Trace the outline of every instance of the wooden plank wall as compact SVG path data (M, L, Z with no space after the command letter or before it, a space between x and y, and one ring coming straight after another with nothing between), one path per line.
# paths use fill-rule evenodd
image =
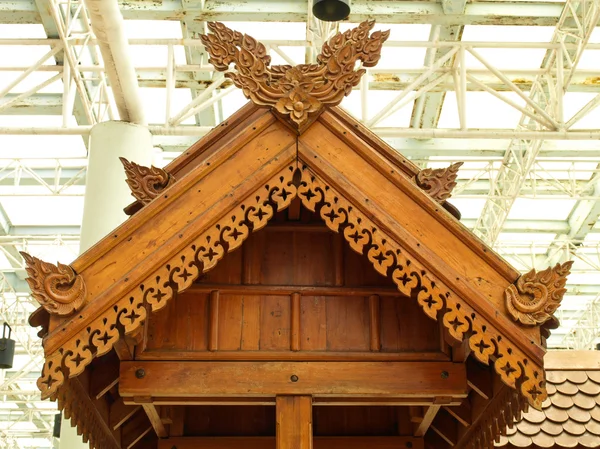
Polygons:
M187 359L218 358L215 354L208 356L207 352L229 353L242 351L281 352L328 352L327 358L339 353L412 353L419 359L439 359L445 347L440 338L439 324L426 317L414 301L399 294L392 282L376 272L365 258L351 250L339 235L331 232L309 212L302 209L299 221L291 222L286 218L291 209L282 213L267 228L251 235L240 249L227 255L214 270L204 275L198 283L172 301L158 314L150 314L143 351L137 357L141 359Z

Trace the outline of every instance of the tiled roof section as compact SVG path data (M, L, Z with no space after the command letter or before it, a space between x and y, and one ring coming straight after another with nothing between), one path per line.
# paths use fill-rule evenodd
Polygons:
M507 430L507 436L502 436L497 446L529 447L554 448L565 448L580 447L595 448L600 447L600 370L592 364L591 368L596 368L587 370L580 366L576 369L548 369L546 373L547 377L547 389L549 397L544 403L542 412L531 408L525 413L520 421Z

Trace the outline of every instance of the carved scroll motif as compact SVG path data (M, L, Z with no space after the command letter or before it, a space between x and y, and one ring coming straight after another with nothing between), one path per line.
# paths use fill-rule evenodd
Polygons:
M382 45L389 36L389 31L378 31L368 34L374 25L374 21L365 21L356 28L336 35L324 44L316 64L284 65L270 66L271 59L265 46L251 37L232 30L220 23L207 23L212 34L201 35L201 39L210 55L209 62L219 71L226 72L233 63L237 72L228 72L224 75L231 79L236 86L242 89L245 96L258 105L272 107L283 116L289 116L290 120L299 128L308 123L310 118L319 114L325 105L334 106L339 104L345 96L349 95L353 87L358 85L366 70L355 67L358 61L362 61L362 67L373 67L379 62Z
M457 185L456 180L459 168L465 163L461 162L456 162L448 167L436 169L429 168L421 170L416 176L416 182L419 187L430 195L435 200L441 203L450 198L452 191Z
M132 196L145 205L149 203L160 194L164 190L172 185L175 181L174 177L164 170L153 166L149 168L144 166L139 165L124 158L119 157L124 167L127 178L127 183L130 187Z
M198 277L201 273L209 271L229 252L239 247L251 232L262 229L273 216L276 211L286 209L297 194L293 181L294 165L286 168L264 185L247 197L243 202L197 238L158 269L148 274L147 278L124 296L115 304L53 353L47 354L42 374L37 383L43 398L55 398L60 386L69 378L79 375L94 358L107 353L122 336L120 327L127 336L137 331L146 318L147 308L156 311L162 309L175 294L188 288Z
M565 286L573 261L568 261L561 265L559 263L540 272L534 269L519 277L515 284L508 287L505 292L507 310L515 320L526 325L540 325L553 318L553 314L559 306L566 291Z
M85 284L81 276L77 275L70 266L59 263L55 265L43 261L22 251L21 253L26 263L26 271L29 277L26 279L32 292L32 295L48 313L61 316L69 315L81 309L84 304L87 292Z

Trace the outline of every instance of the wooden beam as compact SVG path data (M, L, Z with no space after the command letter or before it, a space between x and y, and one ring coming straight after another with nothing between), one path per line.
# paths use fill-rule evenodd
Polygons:
M372 397L358 397L352 396L338 397L326 396L326 397L313 397L313 406L395 406L399 407L412 406L428 406L433 404L438 405L460 406L464 398L459 397L453 398L448 402L442 404L438 403L439 398L433 397L424 397L418 396L401 398L376 396ZM203 405L228 405L243 406L256 405L275 406L275 396L269 397L221 397L152 397L152 403L158 406ZM134 405L138 405L135 397L125 397L123 400L125 404Z
M121 362L120 384L119 390L122 397L189 397L248 396L301 395L349 397L358 396L384 396L396 398L420 396L467 397L466 372L464 365L450 362L241 362L234 363L222 362Z
M469 357L466 364L468 385L482 397L487 400L493 397L493 381L492 372L489 366L482 365L471 357Z
M167 438L168 434L158 411L156 407L148 397L146 401L140 401L145 412L150 422L156 433L159 438Z
M299 293L306 296L358 296L367 297L372 294L376 294L382 297L398 297L403 295L396 288L384 287L370 287L324 286L282 285L248 285L242 284L238 285L230 284L193 284L185 291L197 293L210 293L215 290L219 290L222 295L259 295L282 296L289 296L294 293Z
M422 419L414 433L414 437L423 437L429 428L434 419L438 412L441 406L439 405L431 405L426 410Z
M126 405L123 400L120 396L110 407L109 416L109 424L111 429L115 430L125 423L128 419L132 417L141 407L140 405Z
M145 413L139 410L132 418L123 425L121 435L121 449L129 449L135 445L139 441L149 432L152 430L152 426Z
M133 360L134 357L133 353L133 349L128 343L125 339L120 339L114 344L114 349L120 360Z
M312 400L311 396L277 396L276 401L276 449L313 449L312 424Z
M431 429L447 442L451 446L456 445L458 441L457 422L449 413L442 409L438 411L438 412L435 418L431 424Z
M452 345L452 361L460 363L465 363L471 352L468 340L467 338L458 344ZM446 333L448 332L444 327L444 332Z
M157 449L190 449L276 449L276 440L272 437L184 437L159 440ZM424 449L423 439L411 437L313 437L313 449L394 449L405 448Z
M329 361L345 362L356 361L362 362L371 361L407 362L425 362L448 361L451 359L447 355L441 352L382 352L360 351L288 351L257 351L248 350L226 351L182 351L165 349L153 350L136 353L136 360L159 361L241 361L259 360L264 361Z
M444 409L449 413L459 422L464 426L467 427L472 424L472 414L471 405L467 397L460 405L456 406L445 406Z

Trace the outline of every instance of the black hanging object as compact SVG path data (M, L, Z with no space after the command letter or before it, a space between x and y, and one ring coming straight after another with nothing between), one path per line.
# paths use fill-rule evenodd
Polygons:
M313 8L312 10L315 17L323 21L333 22L345 19L350 15L350 0L313 0Z
M15 351L15 340L10 339L12 330L10 326L6 323L4 323L3 330L3 334L0 340L0 369L8 369L12 368L13 364L14 357Z
M62 413L58 413L54 416L53 437L58 438L60 438L61 430Z

